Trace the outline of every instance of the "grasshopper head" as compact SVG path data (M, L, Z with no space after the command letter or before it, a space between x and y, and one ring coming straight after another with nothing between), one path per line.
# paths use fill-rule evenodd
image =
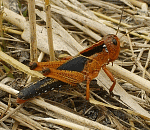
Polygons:
M103 40L105 45L106 45L109 55L109 62L112 62L117 59L120 51L120 43L119 39L116 35L110 34L105 36L104 35Z

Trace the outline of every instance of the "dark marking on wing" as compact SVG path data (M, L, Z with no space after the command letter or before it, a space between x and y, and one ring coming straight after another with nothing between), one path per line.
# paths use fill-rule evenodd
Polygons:
M83 53L80 53L84 56L89 57L96 53L98 53L103 52L101 51L105 48L104 45L106 44L101 44L103 45L100 45L92 47L91 47L90 51L88 48L87 51L83 51Z
M81 72L84 68L84 67L86 63L88 59L89 61L89 59L83 56L79 56L77 57L76 57L70 60L64 64L57 68L57 69L61 70L65 70L74 71Z

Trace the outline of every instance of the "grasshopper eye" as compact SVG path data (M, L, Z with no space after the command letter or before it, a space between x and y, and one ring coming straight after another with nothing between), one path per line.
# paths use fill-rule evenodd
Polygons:
M117 45L117 40L116 39L112 39L113 44L116 45Z

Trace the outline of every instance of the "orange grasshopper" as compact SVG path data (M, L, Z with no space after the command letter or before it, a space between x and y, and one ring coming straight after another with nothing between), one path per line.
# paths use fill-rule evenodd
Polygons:
M46 78L40 80L32 84L27 88L25 88L19 92L17 100L17 102L21 104L21 103L25 102L29 99L51 90L61 85L63 82L74 86L86 80L87 81L86 86L86 100L89 100L90 95L89 92L89 85L91 80L97 77L99 72L102 68L107 75L111 80L113 83L109 90L111 94L116 83L116 81L114 77L111 73L106 67L106 65L110 62L112 62L117 59L120 51L120 42L117 36L112 34L110 34L105 36L99 41L90 47L82 51L76 56L68 60L64 60L48 62L37 62L33 63L30 67L30 69L38 71L43 71Z

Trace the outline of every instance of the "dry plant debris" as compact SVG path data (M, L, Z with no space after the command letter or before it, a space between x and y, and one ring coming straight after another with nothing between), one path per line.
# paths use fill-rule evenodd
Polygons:
M149 130L150 128L150 75L150 66L149 62L150 58L150 47L149 42L150 38L149 31L150 16L149 7L150 2L147 0L102 0L51 0L52 26L54 48L57 61L61 57L68 55L75 56L78 52L100 40L105 34L116 34L119 25L118 36L121 42L121 49L119 57L115 62L113 66L111 64L107 66L117 79L117 83L114 90L115 94L120 96L120 98L110 96L108 90L112 83L102 70L97 78L90 83L90 93L91 95L89 103L85 99L85 89L86 83L82 83L75 87L64 84L58 89L56 89L21 105L17 104L16 101L17 93L28 84L31 83L29 76L35 77L37 81L38 79L44 77L41 73L30 70L28 67L30 60L30 34L28 18L28 7L29 1L25 0L20 1L13 0L10 2L7 0L3 0L3 5L0 9L0 35L1 33L0 69L0 129L5 130L35 129L45 130L54 129L65 130L74 129L83 130L95 129L110 130L114 129L119 130ZM36 25L38 56L38 61L49 61L48 43L46 25L45 5L42 0L35 0ZM120 24L120 19L122 19Z

